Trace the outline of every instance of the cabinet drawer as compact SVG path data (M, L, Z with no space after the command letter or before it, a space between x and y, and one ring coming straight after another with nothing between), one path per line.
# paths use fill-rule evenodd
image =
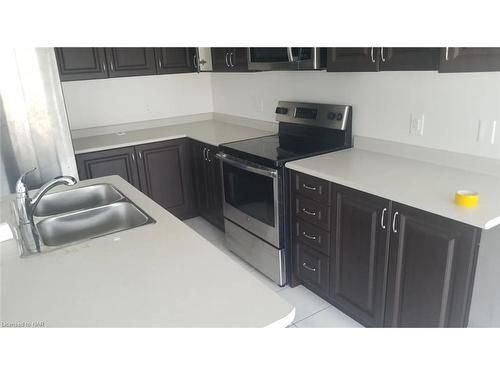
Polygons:
M330 255L330 244L331 242L330 233L315 226L308 224L301 220L295 220L295 230L294 235L296 240L308 245L318 250L326 255Z
M305 283L321 291L328 292L329 282L329 258L323 254L307 246L297 242L295 246L296 250L296 270L298 278L302 280Z
M318 202L324 203L329 205L331 200L330 195L330 182L311 176L299 173L294 173L293 179L294 187L295 192Z
M306 198L296 195L294 201L294 210L296 217L301 219L307 222L318 226L326 231L330 231L330 221L331 211L330 207L325 206Z

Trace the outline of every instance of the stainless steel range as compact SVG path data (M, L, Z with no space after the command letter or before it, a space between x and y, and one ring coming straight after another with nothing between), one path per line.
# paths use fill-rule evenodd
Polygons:
M218 156L222 161L223 195L223 205L226 240L228 248L281 286L286 284L289 259L286 249L286 223L288 215L285 205L287 193L287 173L284 166L289 161L352 147L352 107L345 105L335 105L289 102L281 101L276 109L276 117L279 122L279 132L275 135L222 144Z

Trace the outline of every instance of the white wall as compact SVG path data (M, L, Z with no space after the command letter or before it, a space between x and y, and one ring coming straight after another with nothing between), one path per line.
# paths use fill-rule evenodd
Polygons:
M193 74L160 75L66 82L62 83L64 96L71 130L162 118L190 115L209 112L213 112L213 104L210 74Z
M474 155L500 159L500 73L478 73L440 74L436 72L393 72L359 73L295 72L268 72L264 73L212 73L212 86L214 102L214 111L263 120L273 121L275 106L279 100L288 100L348 104L353 105L353 130L355 135L365 136ZM497 121L496 142L494 145L476 142L479 120ZM410 113L425 114L424 132L423 136L409 135Z

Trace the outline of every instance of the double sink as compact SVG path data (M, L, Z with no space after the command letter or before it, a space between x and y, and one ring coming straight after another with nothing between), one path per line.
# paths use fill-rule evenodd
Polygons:
M102 183L45 195L40 201L34 212L35 225L42 243L46 247L60 247L70 244L130 229L155 222L152 218L132 202L111 184Z

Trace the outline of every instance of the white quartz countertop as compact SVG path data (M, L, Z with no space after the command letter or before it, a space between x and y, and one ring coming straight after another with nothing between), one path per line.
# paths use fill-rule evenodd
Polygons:
M76 187L103 182L111 183L152 217L156 223L105 236L50 252L25 258L18 257L15 239L0 244L1 259L0 270L1 292L0 319L4 325L11 323L42 322L47 327L264 327L268 326L285 327L293 321L295 309L246 270L224 254L186 225L119 177L111 176L77 183ZM2 221L11 220L7 200L1 203Z
M242 140L274 134L271 132L249 127L212 120L193 122L175 125L161 126L157 126L159 120L154 120L155 127L141 129L137 130L78 138L73 138L73 146L76 154L129 146L184 137L189 137L196 140L216 146L224 143Z
M488 229L500 224L500 178L489 175L471 172L463 170L375 152L353 148L346 150L335 152L287 163L287 168L372 194L477 227ZM456 190L471 190L479 193L479 202L476 208L464 208L455 205L454 198Z

